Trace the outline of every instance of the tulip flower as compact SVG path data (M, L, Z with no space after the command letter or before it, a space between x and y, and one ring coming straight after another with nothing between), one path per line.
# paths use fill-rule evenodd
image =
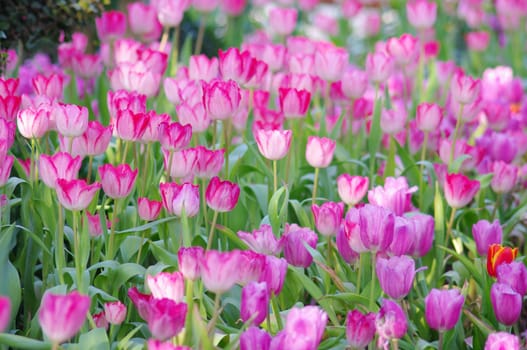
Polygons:
M314 57L314 66L316 75L327 82L334 82L340 80L349 60L349 55L347 50L343 48L332 45L334 44L321 43L317 45Z
M239 107L241 99L240 89L237 83L231 80L227 81L217 80L217 79L207 83L202 83L203 93L203 103L208 114L214 120L223 120L233 116Z
M440 106L434 103L422 103L417 106L416 115L416 120L418 129L424 132L432 132L436 130L439 126L443 117L442 111Z
M288 263L295 266L307 268L311 265L313 258L310 252L304 247L304 243L315 249L318 238L314 232L308 228L304 228L294 224L287 224L282 237L282 243L284 252L284 256Z
M163 151L164 166L168 176L172 179L183 179L183 181L187 181L191 180L194 173L198 158L198 151L194 148L187 148L179 151Z
M212 240L217 218L219 212L227 212L233 210L238 201L240 190L239 186L235 183L228 181L222 181L216 176L210 180L205 193L207 205L214 210L214 216L209 235L208 246L207 248L211 248Z
M513 290L523 296L527 293L527 268L523 262L515 262L500 264L497 268L497 282L509 285Z
M148 320L150 316L150 303L153 298L153 296L149 294L144 294L139 292L136 287L133 287L128 290L128 296L131 300L136 308L139 316L145 320Z
M161 299L152 298L148 305L148 320L147 318L148 327L153 336L158 339L164 341L177 335L183 329L185 322L187 311L187 305L184 303L177 303L170 299L165 298Z
M108 302L104 304L104 312L106 320L111 324L118 325L124 322L126 315L127 310L125 305L119 301L113 302Z
M138 214L141 219L147 221L151 221L155 220L158 216L160 212L162 205L161 201L150 200L144 197L138 197L137 204Z
M336 244L337 250L345 262L351 264L355 263L359 257L359 253L353 250L350 245L346 236L345 232L343 228L344 225L341 225L341 227L337 233L336 238Z
M123 90L113 91L110 90L108 93L108 109L112 118L116 118L118 115L118 111L123 111L128 110L133 114L142 113L146 113L146 97L144 94L140 94L136 92Z
M453 208L458 209L463 207L469 204L479 190L480 188L480 182L477 180L471 180L463 174L447 174L445 178L444 187L445 194L445 198L449 205Z
M287 271L288 267L288 263L285 259L274 257L276 256L267 255L265 257L265 261L263 269L260 276L260 281L264 281L266 282L270 292L277 296L281 292Z
M493 177L491 181L491 187L493 191L499 194L502 193L508 193L513 189L516 184L518 173L518 167L513 164L508 164L502 161L497 161L492 164L492 169ZM498 203L495 204L498 205Z
M166 272L162 272L155 275L147 275L146 279L146 283L151 292L152 296L159 299L165 298L170 299L178 303L184 300L184 280L183 275L177 271L172 273Z
M191 348L186 346L179 346L173 345L172 341L168 340L170 341L163 342L159 340L155 339L149 339L147 342L147 349L150 350L191 350Z
M68 180L76 179L81 166L81 157L72 157L69 153L63 152L59 152L52 156L44 154L41 155L38 163L39 167L39 174L43 182L50 188L55 189L56 187L56 181L60 178Z
M355 205L360 202L365 195L368 190L369 184L369 179L366 177L356 176L352 176L348 174L342 174L337 178L337 182L338 192L340 199L350 207Z
M397 299L404 298L409 292L413 285L415 274L415 264L414 260L407 256L403 255L404 256L396 256L386 259L382 258L378 258L376 264L376 272L382 289L390 298Z
M451 83L451 89L450 89L452 98L458 103L462 105L467 105L473 102L480 94L481 86L481 82L479 79L475 79L467 75L460 73L458 73L453 76Z
M434 236L435 222L433 216L424 214L417 214L410 217L409 219L413 226L413 230L410 230L414 236L414 249L411 255L415 257L423 257L429 252L432 247Z
M194 175L199 178L209 179L213 177L218 175L222 168L224 163L225 157L225 149L214 150L210 150L202 146L199 146L195 148L198 152L198 158L194 170Z
M58 199L62 206L69 210L78 211L83 210L88 207L88 206L93 199L96 193L102 186L100 183L96 183L89 185L83 180L79 180L75 179L69 180L59 178L56 182L56 190Z
M281 87L279 90L279 101L280 109L286 118L293 119L303 118L306 114L309 107L311 97L311 93L306 90L300 90L293 88L285 88Z
M407 14L407 19L411 25L419 30L424 30L433 27L436 20L437 12L437 6L435 2L426 0L413 0L408 2L406 6Z
M286 36L290 35L294 31L297 21L298 11L294 8L289 8L273 7L269 13L269 26L273 32L280 36Z
M11 317L11 301L9 297L5 296L0 296L0 332L4 332L7 328L9 324Z
M522 308L522 296L513 290L509 285L501 283L494 283L491 288L490 293L491 301L496 319L501 323L508 326L512 325L519 319Z
M351 69L345 71L342 76L341 85L343 93L349 98L355 100L363 96L368 86L368 76L365 71L357 69Z
M200 197L199 190L199 186L189 183L185 183L177 186L176 185L172 202L172 209L170 212L174 214L180 218L183 214L183 210L187 217L193 217L198 214L199 210L199 201Z
M96 328L102 328L106 330L108 329L109 325L109 324L106 318L104 311L102 311L100 312L92 315L93 320L95 324Z
M183 125L177 122L171 123L162 122L158 128L158 135L161 146L164 150L171 151L179 151L183 149L189 145L192 135L192 128L189 124Z
M487 271L491 277L497 277L497 269L499 265L503 264L507 264L513 262L516 257L518 253L518 248L505 247L500 244L491 244L488 249L487 260Z
M48 292L44 294L38 314L38 320L43 332L50 341L54 344L59 344L64 342L74 336L80 329L84 323L90 306L90 300L89 296L79 294L77 291L64 295L53 294Z
M159 22L165 27L178 27L181 23L184 13L190 5L190 0L157 0L154 4L155 9L157 10L158 18Z
M38 95L44 95L52 99L62 99L63 93L64 80L63 76L55 73L53 73L48 76L41 74L37 74L31 81L34 92Z
M211 118L206 111L202 99L193 104L189 101L182 101L180 104L176 105L176 109L178 117L180 123L185 124L191 125L193 133L201 133L207 130L211 122Z
M364 314L360 311L355 309L347 314L346 323L346 337L352 349L364 349L374 338L376 330L375 321L376 317L374 313L370 313Z
M121 37L125 35L126 29L126 18L125 14L119 11L107 11L103 12L101 17L95 19L96 28L99 39L103 42L109 42L116 39Z
M3 76L1 79L0 77L0 96L2 97L18 95L17 92L19 86L20 80L17 78L9 78L5 79Z
M315 226L319 232L323 235L327 236L336 235L342 221L342 216L344 208L344 203L340 202L339 203L333 202L326 202L319 206L314 203L311 208L314 218Z
M412 194L418 190L417 186L409 187L405 177L397 177L399 178L387 177L384 186L377 186L368 192L368 199L371 204L383 207L389 209L394 212L395 215L402 215L406 212L412 210L412 205L411 198Z
M275 255L279 254L282 249L279 242L276 238L272 231L272 227L266 224L262 224L259 229L253 230L252 233L240 231L239 230L237 234L240 239L248 245L250 249L258 253L268 255Z
M5 119L12 122L16 121L16 117L20 108L21 102L21 97L17 96L8 96L4 97L0 96L0 115Z
M128 164L123 164L116 166L109 164L105 164L99 168L99 173L103 190L108 197L115 199L125 198L130 194L135 184L138 172L138 169L132 170Z
M429 294L425 298L425 317L429 327L438 331L443 332L454 328L460 317L464 301L464 296L460 293L458 289L442 290L436 289L432 289Z
M102 154L105 152L112 138L112 126L107 127L103 126L99 121L89 121L86 131L80 136L75 138L73 142L72 155L90 156L94 156Z
M387 54L383 52L376 52L374 53L368 53L366 60L366 71L371 81L375 84L379 84L384 82L388 80L393 71L394 67L394 61L392 57Z
M291 143L292 134L291 130L266 130L260 129L255 131L255 139L259 150L262 155L267 159L274 160L278 160L284 158L289 150Z
M400 339L406 334L408 326L408 322L405 314L402 308L395 302L387 299L383 299L381 307L375 319L375 327L380 337L379 342L384 343L393 339Z
M306 306L302 308L293 307L288 313L284 330L276 335L271 344L271 349L286 349L291 348L311 350L317 349L324 333L328 317L326 313L317 306Z
M118 137L126 141L135 141L140 140L144 133L149 123L149 119L147 115L143 113L134 113L129 110L119 110L116 117L114 126L114 130Z
M394 222L394 215L391 211L384 208L368 204L364 205L366 206L360 208L359 211L360 238L366 249L373 252L384 251L389 247L393 240Z
M50 109L41 106L36 109L31 107L26 109L20 110L17 117L17 126L19 131L21 135L28 139L37 139L43 137L49 129L50 123Z
M480 220L472 226L472 232L478 254L482 256L486 256L489 250L489 247L494 244L502 244L502 229L498 219L491 223L486 220Z
M161 34L162 30L162 24L158 21L156 9L152 5L148 5L138 1L138 2L129 3L127 6L128 20L130 31L134 34L147 41L157 40Z
M398 66L403 68L409 64L416 62L419 55L419 45L418 47L419 40L415 37L410 34L406 33L398 37L393 37L388 39L386 43L386 48L388 53L393 57L395 61Z
M178 252L178 262L179 270L186 279L193 281L200 277L200 267L202 263L204 252L203 248L198 246L192 247L181 247Z
M255 326L251 326L240 335L240 350L254 350L255 346L262 350L271 348L270 347L272 337L266 331Z
M0 167L0 187L3 187L7 182L10 176L11 171L14 161L14 157L9 155L7 155L1 160Z
M87 211L86 212L86 218L88 221L88 233L89 233L91 237L98 237L102 235L103 231L101 223L101 218L99 214L97 213L93 215Z
M268 315L269 303L269 293L266 282L252 282L242 288L240 305L240 317L244 323L250 320L252 325L258 325L262 323Z
M220 252L213 250L207 250L201 261L201 277L205 288L217 294L221 294L227 291L236 284L239 276L239 251Z
M486 341L484 350L521 350L520 340L516 335L505 332L497 332L489 334L489 335Z

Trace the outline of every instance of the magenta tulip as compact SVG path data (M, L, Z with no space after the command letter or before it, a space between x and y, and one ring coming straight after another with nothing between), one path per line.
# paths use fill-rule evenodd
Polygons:
M268 315L269 301L269 293L266 282L251 282L242 288L240 305L240 317L244 323L250 320L252 325L258 325L262 323Z
M353 350L354 349L363 349L373 340L376 331L375 322L375 314L370 312L371 313L364 314L360 311L355 309L347 314L346 323L346 337Z
M127 310L125 305L119 301L113 302L108 302L104 304L104 312L106 320L111 324L118 325L124 322L126 316Z
M170 299L178 303L184 301L184 280L183 275L177 271L172 273L166 272L161 272L153 276L148 274L146 278L146 283L153 297L160 299L165 298Z
M463 305L465 300L463 294L462 296L458 289L442 290L436 289L432 289L429 294L425 298L425 317L429 327L438 331L443 332L454 328L460 317Z
M125 198L130 194L135 184L138 172L138 169L132 170L128 164L123 164L116 166L109 164L105 164L99 168L99 173L103 190L107 196L114 199Z
M207 205L212 209L218 212L227 212L233 210L237 203L239 198L240 190L238 184L228 181L222 181L217 177L213 177L210 181L205 193Z
M56 182L56 190L58 199L62 206L69 210L78 211L86 209L94 197L97 191L102 187L100 183L94 183L89 185L83 180L71 179L73 180L58 179Z

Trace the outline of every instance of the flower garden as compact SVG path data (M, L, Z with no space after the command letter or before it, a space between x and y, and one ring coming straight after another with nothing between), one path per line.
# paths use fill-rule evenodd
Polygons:
M4 349L240 349L244 350L375 349L522 349L527 333L526 293L527 169L526 43L527 0L404 0L154 0L109 4L94 21L94 29L63 34L52 56L41 53L25 56L21 46L4 48L5 65L0 76L0 281L0 347ZM187 31L183 21L195 23L196 31ZM208 43L222 47L218 51L205 50Z

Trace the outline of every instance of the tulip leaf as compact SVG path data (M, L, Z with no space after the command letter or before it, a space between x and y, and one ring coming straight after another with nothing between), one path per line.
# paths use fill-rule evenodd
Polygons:
M438 248L445 251L453 256L462 263L465 268L469 271L472 276L480 286L484 286L484 279L482 273L480 273L472 261L463 255L458 253L451 249L443 246L438 246Z
M293 208L297 221L301 226L305 227L309 227L311 224L309 217L304 209L297 200L290 200L289 202Z
M161 241L155 241L157 242L152 242L148 245L152 253L156 259L157 260L167 265L173 265L173 266L177 265L177 261L178 261L177 255L173 254L164 248L163 245L164 243Z
M102 350L109 350L110 346L106 331L104 328L96 328L81 335L79 341L79 349Z
M278 234L281 224L285 222L287 210L287 207L289 196L288 190L286 186L283 186L276 191L273 195L270 200L268 209L269 219L275 235L279 235Z
M154 221L148 223L143 225L128 229L119 231L115 231L116 234L122 234L140 232L156 227L161 224L164 223L176 220L178 218L174 216L169 216L171 217L164 218Z
M134 277L139 276L144 276L145 271L144 267L138 264L132 263L126 263L118 266L117 269L113 270L113 276L111 276L112 285L114 286L114 293L128 281Z
M48 342L41 341L13 334L5 333L0 333L0 344L9 346L14 349L41 350L40 349L44 350L48 350L51 348L51 344Z

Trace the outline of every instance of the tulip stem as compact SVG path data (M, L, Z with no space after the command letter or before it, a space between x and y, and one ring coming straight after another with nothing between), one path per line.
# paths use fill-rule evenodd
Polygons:
M328 267L330 267L331 268L333 264L332 259L332 244L331 235L328 235L327 238L327 257Z
M56 238L56 244L57 248L55 252L56 263L58 272L59 281L61 284L65 284L63 273L63 269L65 264L65 260L64 251L65 253L64 244L64 226L63 209L60 203L58 203L58 230Z
M204 220L203 220L205 224L205 228L207 231L208 227L207 213L206 192L206 188L207 188L206 184L206 180L204 177L201 181L201 202L202 200L201 206L203 210L203 212L202 217L206 219Z
M442 350L443 348L444 336L444 332L442 331L439 332L438 346L438 350Z
M199 55L201 52L205 31L206 25L206 21L207 17L206 14L203 14L200 19L200 22L197 37L194 55Z
M146 229L148 230L143 230L141 237L141 243L139 247L138 253L137 254L136 263L139 264L143 246L145 244L146 234L150 229Z
M376 252L371 252L371 278L370 299L370 303L369 308L371 312L375 303L374 296L375 283L376 275L376 268L375 270L376 262Z
M219 212L215 210L214 213L212 222L209 234L209 236L207 244L207 250L210 250L212 246L212 241L215 228Z
M129 149L130 143L133 141L124 141L125 145L121 160L121 163L126 163L127 155Z
M170 28L171 27L165 27L163 33L159 47L159 51L164 52L165 47L168 41L169 34Z
M362 267L364 258L364 254L363 253L359 253L359 263L357 275L356 290L356 292L359 296L360 294L361 287L362 271Z
M51 350L58 350L59 348L59 344L55 342L52 344Z
M87 177L86 179L88 184L90 183L91 179L92 172L93 160L93 156L90 155L89 157L88 164L87 173Z
M150 141L147 145L146 150L145 160L143 168L145 172L143 176L141 189L141 193L142 195L146 195L146 190L147 180L149 177L149 169L151 169L149 164L150 162L150 156L152 144Z
M174 30L174 34L172 44L171 50L172 58L172 71L171 72L174 76L177 71L179 55L179 44L180 30L180 26L176 26Z
M494 220L496 218L497 210L501 203L501 197L502 199L501 193L497 193L496 195L496 199L494 207L492 213L492 220Z
M395 139L393 135L389 135L389 144L388 157L384 173L384 180L388 177L396 175L395 174L395 162L396 148Z
M114 256L113 248L114 244L115 236L115 225L116 227L119 205L118 207L119 201L116 199L114 203L114 209L113 213L111 226L110 231L110 235L106 253L106 260L112 260Z
M278 182L277 179L277 160L273 160L273 193L276 193L277 189Z
M187 216L184 205L182 208L181 215L180 219L182 228L183 244L186 248L191 246L191 233L188 216Z
M450 156L449 162L448 166L450 167L451 166L454 159L454 155L455 151L457 137L462 124L462 116L464 108L464 104L460 104L459 112L457 117L456 124L455 128L451 145Z
M399 349L398 344L398 340L397 338L393 338L391 341L391 349L393 350L397 350Z
M185 331L184 344L188 346L192 346L192 339L193 335L192 330L192 319L194 306L193 291L194 288L193 281L187 278L186 283L186 294L185 294L187 306L188 306L187 310L187 314L185 326Z
M420 164L420 168L419 189L420 193L419 198L419 209L423 212L424 190L423 184L424 178L424 162L426 154L427 147L429 134L427 130L424 133L424 138L421 151Z
M80 239L78 229L78 214L80 213L76 210L72 212L73 219L72 230L73 228L74 248L74 259L76 271L76 276L77 288L79 292L84 293L82 274L81 261L80 243Z
M171 177L172 169L173 155L174 151L172 150L170 150L169 153L169 157L167 171L167 179L169 182L172 181L172 175Z
M277 300L277 298L274 293L272 291L271 302L273 313L274 314L278 329L279 330L283 329L283 325Z
M447 232L446 237L445 244L448 244L448 242L451 238L452 234L452 230L454 222L455 216L457 210L456 208L452 208L451 215L448 222L447 223Z
M214 303L214 312L208 326L208 332L210 337L212 337L217 319L219 318L220 310L221 293L216 293Z
M316 204L316 200L317 188L319 173L320 169L319 168L315 168L314 180L313 185L312 201L312 205Z

